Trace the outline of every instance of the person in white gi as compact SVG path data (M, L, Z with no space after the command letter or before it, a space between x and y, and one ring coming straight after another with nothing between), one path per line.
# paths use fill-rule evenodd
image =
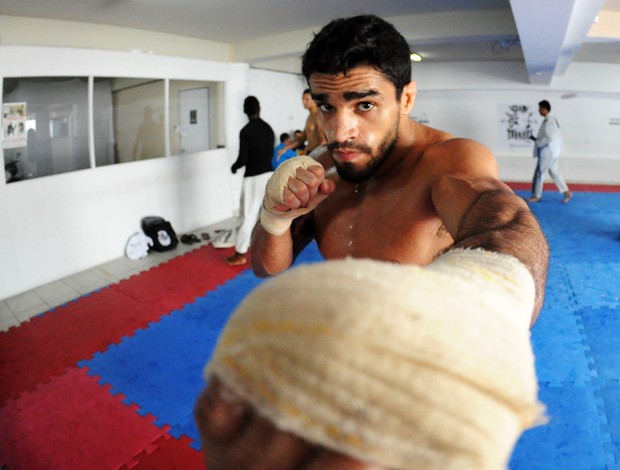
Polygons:
M544 175L548 172L557 188L564 196L562 203L568 203L572 197L572 193L559 171L558 158L560 156L563 146L559 123L556 117L550 115L551 105L546 99L539 103L539 114L545 118L540 127L536 139L532 135L530 138L535 141L534 152L534 157L538 159L533 179L531 197L526 200L529 202L539 202L542 197Z

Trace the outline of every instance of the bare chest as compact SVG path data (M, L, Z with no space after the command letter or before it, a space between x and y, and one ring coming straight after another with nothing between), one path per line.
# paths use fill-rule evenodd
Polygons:
M430 195L423 190L406 190L397 188L363 189L352 187L350 191L337 191L324 201L315 211L316 238L322 253L327 259L348 257L369 258L402 263L426 265L442 250L451 244L452 240L435 211L430 200Z

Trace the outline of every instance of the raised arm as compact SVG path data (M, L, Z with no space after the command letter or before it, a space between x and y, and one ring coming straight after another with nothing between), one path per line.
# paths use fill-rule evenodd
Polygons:
M275 172L268 182L260 218L254 230L252 238L252 266L256 276L265 277L277 274L290 266L297 255L314 237L314 231L311 211L335 189L335 182L326 179L323 166L310 157L302 156L285 161Z
M455 140L441 144L450 158L442 160L439 171L432 187L432 200L437 212L455 241L453 247L458 248L482 248L486 250L512 255L521 261L529 270L533 277L536 287L536 301L531 323L534 324L543 305L549 257L549 248L538 222L523 199L514 194L512 190L498 179L497 165L494 157L486 147L468 140Z

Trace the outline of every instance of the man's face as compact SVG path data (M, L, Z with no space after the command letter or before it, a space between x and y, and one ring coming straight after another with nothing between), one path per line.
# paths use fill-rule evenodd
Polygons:
M548 114L548 110L546 108L540 107L539 108L539 114L544 117L545 116Z
M394 148L397 141L402 107L400 101L396 99L395 87L390 81L374 68L363 66L351 69L347 76L317 73L311 75L309 82L313 97L319 109L319 117L328 142L328 148L340 176L347 181L360 182L371 177Z

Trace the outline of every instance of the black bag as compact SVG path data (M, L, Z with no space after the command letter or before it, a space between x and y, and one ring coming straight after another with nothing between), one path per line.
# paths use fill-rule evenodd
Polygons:
M141 223L141 227L144 234L151 238L153 242L151 249L160 252L167 251L175 248L178 243L178 238L170 223L162 218L157 216L150 216L142 219Z

